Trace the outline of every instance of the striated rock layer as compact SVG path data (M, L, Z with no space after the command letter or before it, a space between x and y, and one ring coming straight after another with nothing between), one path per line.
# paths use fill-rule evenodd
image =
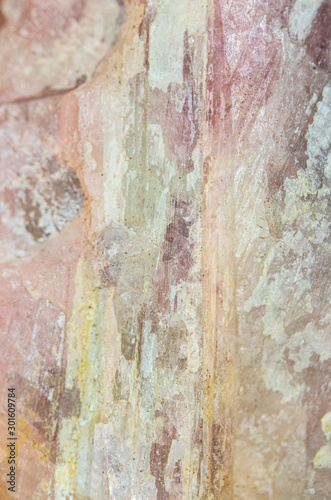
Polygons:
M331 5L324 0L169 0L112 2L89 0L34 2L2 2L0 107L1 217L1 347L1 498L100 500L234 499L239 500L328 500L331 488L330 199L331 175ZM7 491L7 387L16 387L18 455L16 494Z

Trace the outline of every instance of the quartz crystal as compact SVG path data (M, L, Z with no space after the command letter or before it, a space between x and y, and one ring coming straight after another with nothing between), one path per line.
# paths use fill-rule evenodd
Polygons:
M0 497L33 500L327 500L331 498L331 322L330 304L331 218L331 2L323 0L1 0L0 31L0 194L0 292L0 373ZM7 388L15 388L15 492L9 489Z

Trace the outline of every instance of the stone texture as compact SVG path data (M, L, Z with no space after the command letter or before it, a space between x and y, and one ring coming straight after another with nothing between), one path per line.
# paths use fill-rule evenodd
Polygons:
M160 0L153 2L50 2L2 2L2 17L1 150L1 355L1 401L5 401L7 384L17 388L19 452L17 498L92 500L148 499L327 500L331 487L331 398L330 277L331 7L327 1ZM8 498L4 478L7 471L6 450L2 447L1 498ZM6 417L2 403L0 423L2 444L6 438ZM35 25L49 11L50 24ZM10 61L13 52L21 63Z
M11 102L34 98L39 98L68 90L86 81L92 74L97 64L106 54L116 34L116 26L121 16L121 8L115 0L42 0L1 0L1 22L0 41L1 45L0 62L1 66L0 89L0 103Z

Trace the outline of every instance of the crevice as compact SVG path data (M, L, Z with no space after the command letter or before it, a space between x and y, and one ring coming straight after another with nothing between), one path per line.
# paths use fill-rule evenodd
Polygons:
M83 75L76 80L76 84L74 86L63 89L53 89L49 87L44 88L42 91L37 94L17 99L10 101L0 101L0 105L3 106L15 105L19 104L32 102L38 100L64 95L67 93L75 90L81 86L86 83L87 79L86 75Z

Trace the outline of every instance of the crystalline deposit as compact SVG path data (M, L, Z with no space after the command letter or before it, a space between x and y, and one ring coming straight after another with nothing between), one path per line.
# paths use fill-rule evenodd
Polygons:
M15 498L7 489L7 387L16 387L18 455L16 497L29 499L114 500L218 499L223 500L327 500L331 490L331 314L330 310L331 66L331 4L326 0L127 0L1 1L0 61L1 265L1 366L1 498Z

